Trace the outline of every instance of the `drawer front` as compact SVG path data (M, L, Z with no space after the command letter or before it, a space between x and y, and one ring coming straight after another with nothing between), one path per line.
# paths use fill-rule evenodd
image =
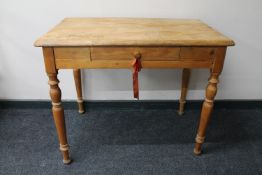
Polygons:
M91 59L94 60L130 60L134 59L134 54L136 53L140 53L141 55L141 59L144 60L160 61L163 60L177 60L179 59L179 55L180 49L179 47L92 47L91 50Z
M215 55L216 48L210 47L181 47L180 55L180 59L185 60L206 60L213 59Z
M55 59L65 60L72 59L79 59L90 60L90 48L88 47L56 47L58 48L54 48L54 51Z

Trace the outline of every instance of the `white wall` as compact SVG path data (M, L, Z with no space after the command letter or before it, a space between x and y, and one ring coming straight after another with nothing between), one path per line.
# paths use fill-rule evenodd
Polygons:
M121 0L48 0L41 1L31 0L0 0L0 99L49 99L48 92L47 77L44 70L44 65L42 57L41 49L33 47L33 43L37 38L43 34L65 17L146 17L150 18L154 17L159 18L199 18L228 36L235 40L237 46L229 48L223 72L220 79L219 90L217 97L219 99L262 99L262 48L261 44L262 38L262 0L197 0L131 0L127 1ZM84 93L85 99L113 99L117 100L132 99L131 70L88 70L84 72ZM140 77L140 95L141 99L177 99L179 94L181 70L142 70ZM194 70L190 86L189 99L202 99L204 94L203 88L206 86L208 75L206 70ZM72 76L72 72L68 70L63 70L58 74L61 81L60 85L63 93L63 99L75 99L75 91Z

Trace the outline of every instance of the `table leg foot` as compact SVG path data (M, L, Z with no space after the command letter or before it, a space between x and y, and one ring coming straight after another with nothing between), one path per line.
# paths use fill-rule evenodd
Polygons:
M86 112L84 111L80 111L79 109L78 113L80 114L84 114Z
M181 116L184 114L184 111L177 111L178 115Z
M201 144L197 143L196 144L194 150L193 149L194 154L198 156L201 155L202 151L201 150Z
M82 99L78 99L77 101L78 105L78 107L79 111L78 109L79 114L84 114L85 112L84 105L84 101Z
M66 165L68 165L72 163L72 159L63 159L63 163Z

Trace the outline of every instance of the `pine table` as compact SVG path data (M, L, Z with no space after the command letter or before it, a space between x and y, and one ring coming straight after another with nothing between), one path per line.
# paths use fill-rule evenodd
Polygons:
M64 164L69 164L71 161L69 154L69 148L67 140L64 114L64 110L61 103L61 92L57 75L59 69L73 69L73 71L77 94L77 100L79 108L79 113L84 113L81 82L81 73L80 69L131 69L133 74L133 83L134 97L139 98L138 76L141 69L166 68L183 68L181 93L179 111L180 116L184 111L184 107L190 74L190 69L197 68L205 68L210 69L210 77L207 85L205 98L203 104L199 123L199 127L196 135L194 153L197 155L201 154L201 146L204 142L206 129L213 109L214 100L217 90L218 79L223 67L227 47L235 45L233 41L210 27L199 20L183 19L154 19L132 18L66 18L59 24L46 34L41 37L35 42L35 46L42 47L44 58L46 72L49 79L48 83L50 86L50 95L52 102L52 108L54 120L57 131Z

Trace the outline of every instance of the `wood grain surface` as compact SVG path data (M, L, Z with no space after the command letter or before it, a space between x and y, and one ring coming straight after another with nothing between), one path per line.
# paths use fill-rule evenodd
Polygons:
M65 46L140 46L212 46L229 46L234 45L234 42L230 39L226 37L199 20L183 19L158 19L124 18L66 18L59 24L46 34L41 37L35 42L35 46L42 47Z

